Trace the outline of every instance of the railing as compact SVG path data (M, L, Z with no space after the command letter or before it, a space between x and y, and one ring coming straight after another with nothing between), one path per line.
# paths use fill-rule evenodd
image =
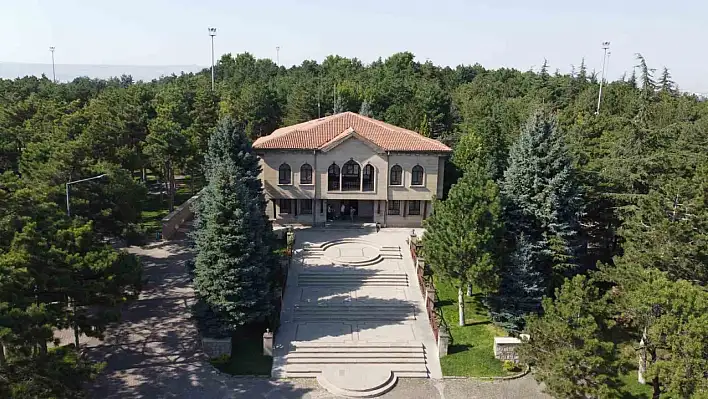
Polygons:
M434 300L432 298L434 295L434 286L432 278L425 275L425 264L424 259L419 256L421 245L415 236L411 236L408 242L411 255L417 270L418 283L426 305L426 310L428 317L436 342L438 342L440 325L442 319L436 311ZM430 290L432 295L428 295Z

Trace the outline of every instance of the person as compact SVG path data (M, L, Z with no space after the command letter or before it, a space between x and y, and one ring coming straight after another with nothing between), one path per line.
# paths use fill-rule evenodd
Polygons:
M344 203L342 203L340 211L340 218L343 220L346 216L346 207Z
M354 218L356 210L357 209L353 206L351 206L350 209L350 216L351 222L354 222Z
M331 221L333 218L333 209L330 203L329 205L328 203L327 208L327 216L326 214L327 221Z
M376 226L376 232L378 233L380 230L381 226L379 222L376 222L375 228Z

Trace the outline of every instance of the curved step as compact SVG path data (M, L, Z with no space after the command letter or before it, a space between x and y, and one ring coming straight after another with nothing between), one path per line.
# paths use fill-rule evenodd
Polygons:
M326 370L316 378L319 384L333 394L346 397L357 398L369 398L381 396L393 388L397 382L397 378L394 373L384 368L376 368L349 367L345 368L335 368L330 370Z

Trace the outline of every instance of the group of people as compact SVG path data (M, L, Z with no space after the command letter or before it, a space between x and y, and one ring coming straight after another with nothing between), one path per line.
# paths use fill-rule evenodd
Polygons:
M356 207L352 205L348 206L346 204L342 203L340 208L340 212L337 219L345 220L348 216L351 222L355 222L354 221L357 211ZM333 221L337 215L335 215L334 210L331 204L328 204L327 209L327 220Z

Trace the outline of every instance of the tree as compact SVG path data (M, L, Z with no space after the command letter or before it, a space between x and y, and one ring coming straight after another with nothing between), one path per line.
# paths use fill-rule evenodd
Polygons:
M188 149L187 137L183 134L178 124L174 122L158 117L150 122L150 133L147 138L144 150L146 155L150 158L150 162L162 178L162 180L165 184L165 190L168 196L168 210L171 212L174 208L174 200L177 187L176 188L175 170L185 159Z
M371 106L368 100L365 99L361 104L360 111L359 109L359 114L368 117L373 118L373 113L371 109Z
M509 164L501 184L501 192L505 207L504 218L509 235L506 240L513 254L501 274L501 285L498 294L490 298L492 318L510 331L517 332L523 328L523 313L539 310L541 297L554 286L553 281L562 281L562 277L576 272L576 259L578 252L579 219L582 208L581 198L571 161L557 127L556 119L536 111L522 130L521 135L510 151Z
M496 288L497 278L496 272L498 265L498 243L501 236L502 226L500 219L501 208L498 189L495 183L489 179L480 168L475 171L470 170L452 187L446 200L435 203L435 213L425 221L426 232L423 238L423 245L425 257L435 272L456 282L458 287L459 325L465 325L463 290L469 284L473 284L486 293Z
M708 284L708 241L706 234L708 230L708 179L702 183L698 178L688 181L677 180L667 184L639 199L635 212L628 216L619 233L625 239L623 261L644 268L656 268L667 273L672 280L682 279L702 285Z
M639 362L639 371L638 378L640 382L650 381L653 391L653 397L658 399L663 392L672 392L686 398L696 394L708 392L708 380L704 374L708 368L708 359L704 356L708 351L708 342L705 338L708 334L708 293L703 288L682 280L674 282L668 279L664 273L654 269L643 269L620 261L616 268L607 267L604 271L609 280L617 284L613 292L613 301L617 304L618 318L640 338L636 346ZM616 279L621 274L624 278Z
M606 300L600 296L599 290L584 276L577 276L567 281L556 291L554 300L548 297L543 298L543 316L531 315L527 321L526 332L531 338L519 347L519 357L521 361L534 366L534 378L545 383L547 391L555 397L564 398L604 398L618 395L612 388L618 383L614 379L618 372L616 368L614 344L605 340L605 335L608 328L612 326Z
M571 273L575 272L576 260L581 243L579 243L579 221L583 208L583 204L579 186L571 158L565 146L556 118L538 111L530 117L519 138L510 151L508 165L501 186L502 196L506 205L506 220L508 230L515 234L525 233L530 239L547 243L550 257L540 257L539 271L549 276L552 271L558 274Z
M273 313L273 285L276 262L273 253L273 237L271 227L264 212L265 206L261 183L258 177L260 170L257 156L252 152L251 145L244 133L232 119L223 119L209 142L209 151L206 157L206 175L208 183L198 203L195 238L197 251L195 266L195 287L199 297L226 323L225 330L235 332L241 326L266 319Z
M544 242L535 241L522 232L517 239L513 251L500 270L500 283L498 291L489 297L487 302L492 320L498 325L510 332L517 334L524 330L526 316L540 311L543 296L548 292L548 279L539 269L539 265L543 262L547 249Z

